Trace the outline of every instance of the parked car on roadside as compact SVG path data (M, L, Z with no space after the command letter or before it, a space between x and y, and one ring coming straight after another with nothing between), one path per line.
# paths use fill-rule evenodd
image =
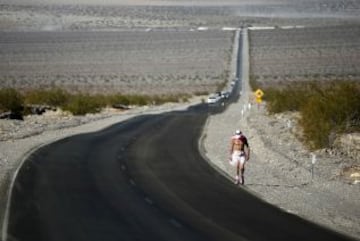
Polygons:
M222 91L221 93L221 97L225 99L229 98L230 94L230 92L228 91Z
M208 97L207 102L209 104L213 104L218 102L221 98L222 97L217 94L212 94L214 95L211 95Z

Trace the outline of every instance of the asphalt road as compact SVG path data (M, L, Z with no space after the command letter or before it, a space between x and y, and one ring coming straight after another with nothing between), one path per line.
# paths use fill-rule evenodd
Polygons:
M235 185L212 168L201 156L198 147L198 141L211 107L200 105L187 111L141 116L110 127L100 132L79 135L67 138L42 148L31 155L19 171L11 199L11 207L8 230L8 239L3 241L119 241L152 240L157 241L230 240L347 240L345 237L284 212L260 200L242 188Z

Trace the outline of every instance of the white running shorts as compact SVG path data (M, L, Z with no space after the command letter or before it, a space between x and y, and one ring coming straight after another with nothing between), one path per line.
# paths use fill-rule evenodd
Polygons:
M232 155L232 159L231 159L230 163L232 166L236 166L238 163L243 164L245 163L245 153L242 151L234 151Z

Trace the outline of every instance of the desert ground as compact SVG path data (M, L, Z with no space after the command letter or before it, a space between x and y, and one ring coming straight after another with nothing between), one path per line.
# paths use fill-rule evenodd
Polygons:
M234 33L229 31L195 31L125 31L87 32L83 31L69 32L5 32L0 37L1 54L2 58L0 65L0 87L16 87L22 89L60 87L69 90L94 93L158 94L175 94L179 92L189 92L193 94L197 92L214 91L224 80L229 72L228 68L232 45L234 41Z
M331 26L321 27L293 28L289 29L285 28L280 28L257 31L250 31L251 46L250 50L251 62L251 77L263 85L286 84L295 81L328 80L359 80L360 67L360 30L359 25L345 25L347 26L335 27Z
M186 1L164 0L111 1L79 0L74 4L70 1L34 0L30 2L22 0L0 0L0 87L15 87L20 89L61 87L71 91L98 92L105 93L109 92L161 94L183 92L197 93L211 92L219 89L230 75L228 67L234 36L234 29L245 27L273 27L277 30L252 31L251 37L251 74L253 78L273 82L315 78L340 78L353 79L358 77L359 46L360 2L351 0L337 1L286 1L282 0L262 1L241 1L229 0L220 2L209 0Z
M131 93L165 93L214 91L223 80L230 81L233 76L231 55L235 45L233 28L252 27L264 30L249 30L250 77L268 85L281 84L297 80L341 78L359 80L360 1L351 0L335 1L316 0L228 1L223 2L207 0L188 1L164 0L111 1L79 0L75 6L71 0L32 0L0 0L0 88L11 87L26 89L59 86L78 91L101 92L111 91ZM347 234L355 238L360 239L359 186L359 159L352 158L334 150L319 150L314 153L307 150L296 138L296 113L287 113L275 116L268 115L265 108L266 102L260 109L252 108L243 118L239 112L243 103L234 104L225 114L211 117L205 131L204 147L210 160L217 160L219 167L231 177L234 170L224 161L228 142L218 141L227 139L239 126L249 138L254 153L260 161L249 162L246 173L248 190L263 199L292 213ZM9 181L24 155L30 150L64 136L97 129L130 116L151 112L153 106L122 113L110 111L95 115L76 117L59 112L38 116L27 116L24 121L0 120L0 154L1 192L0 205L4 206ZM318 157L314 178L311 177L311 157L313 153ZM161 107L159 111L168 111L190 103L182 103L177 106ZM201 102L198 97L192 104Z
M34 0L30 2L23 0L1 0L1 28L6 29L32 30L36 29L49 30L65 30L88 29L94 28L99 29L110 29L144 27L172 27L185 28L202 26L217 27L227 26L236 27L243 25L294 25L294 24L311 26L316 25L335 25L351 23L358 23L359 2L354 0L330 1L314 0L316 1L306 0L297 1L293 0L247 1L228 0L224 1L206 0L185 1L179 0L137 0L133 1L125 0L116 1L112 0L105 1L87 0L76 1L76 5L71 0Z

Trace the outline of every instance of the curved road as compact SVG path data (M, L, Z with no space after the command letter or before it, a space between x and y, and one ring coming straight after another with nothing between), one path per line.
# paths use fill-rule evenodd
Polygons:
M8 229L7 241L119 241L152 240L156 241L229 240L347 240L347 238L282 211L254 197L244 189L236 186L213 169L202 157L198 149L198 141L210 109L204 105L200 105L186 111L136 117L128 121L114 125L101 132L79 135L64 139L40 149L31 155L19 171L11 198L11 206Z

